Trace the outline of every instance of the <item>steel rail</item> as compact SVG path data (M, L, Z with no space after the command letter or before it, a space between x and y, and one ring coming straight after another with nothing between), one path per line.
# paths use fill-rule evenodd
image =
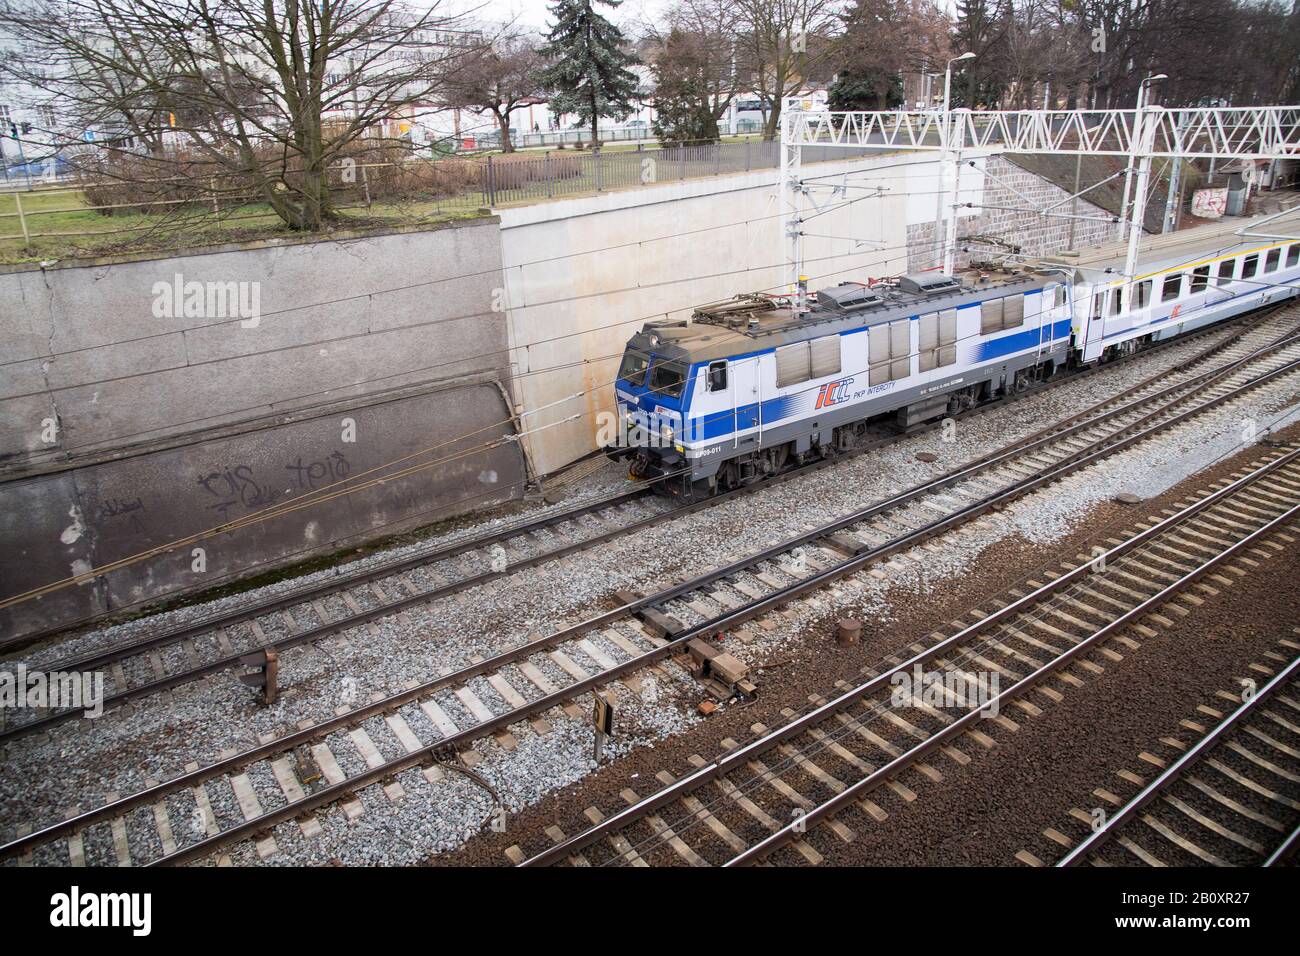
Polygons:
M1104 825L1096 829L1082 842L1058 861L1055 866L1062 868L1075 866L1110 840L1121 826L1158 796L1230 732L1238 727L1241 721L1278 688L1300 672L1300 657L1296 657L1283 671L1277 674L1248 700L1243 702L1212 731L1185 752L1144 789L1114 814L1109 815ZM1296 513L1294 507L1288 514Z
M725 866L743 865L757 861L802 835L798 832L832 814L921 759L943 743L969 728L981 715L981 710L974 710L827 801L730 860ZM1043 666L1000 693L985 705L999 707L1040 683L1056 671L1121 628L1164 603L1207 571L1250 544L1300 516L1300 503L1194 569Z
M460 683L657 604L664 603L807 543L992 467L1024 452L1018 443L983 462L961 468L727 566L624 605L433 680L147 788L0 846L0 859L117 815L182 787L190 787L293 747L324 737L332 731L394 709L451 684ZM485 724L480 724L414 753L414 757L454 744L463 744L567 700L619 676L677 652L690 638L737 624L830 579L827 572L805 582L797 582L767 599L689 630L667 644L536 701L527 708L513 711ZM1226 396L1197 407L1167 422L1091 454L1079 453L951 515L864 552L831 570L836 577L902 550L1100 458L1260 383L1252 380ZM354 778L315 793L331 796L366 786ZM385 763L375 779L401 770ZM1122 407L1082 425L1087 426L1123 411ZM302 801L292 805L294 815L306 809ZM1300 361L1266 375L1271 379ZM833 459L815 464L822 468L835 463ZM720 499L706 499L701 505L720 503ZM1103 444L1114 436L1107 436L1094 444Z
M216 613L129 643L91 654L61 659L51 666L60 670L87 669L134 654L196 636L214 628L237 623L300 604L365 583L471 551L514 536L526 534L609 507L616 507L645 495L653 481L647 486L567 509L539 519L522 521L506 528L448 543L435 549L377 565L355 574L341 575L227 612ZM1250 318L1259 318L1256 312L1235 316L1176 339L1170 339L1104 364L1100 363L962 412L957 417L981 414L1033 396L1051 387L1085 378L1149 356L1165 348L1228 330ZM1231 346L1252 329L1243 327L1224 340L1191 357L1186 364L1196 364ZM0 654L7 654L50 637L48 633L0 642ZM1115 399L1145 388L1167 373L1161 372L1078 414L1083 416ZM907 437L937 427L933 424L904 431L897 437ZM877 445L845 453L844 458L874 449ZM1271 308L1265 317L1274 316L1284 305Z
M944 640L765 736L728 753L714 762L687 775L648 798L607 818L599 824L525 861L522 865L546 865L562 859L626 824L671 802L701 783L708 782L804 731L865 696L888 685L890 678L943 654L982 630L1022 611L1090 571L1098 558L1094 558L1055 580L1049 582ZM1274 458L1255 472L1208 495L1108 551L1101 557L1108 561L1120 556L1182 521L1199 513L1251 483L1300 458L1300 448ZM828 578L831 572L827 571L817 577Z
M47 669L65 671L90 670L230 624L253 619L362 584L392 576L599 511L617 507L647 495L647 486L462 540L347 575L337 576L233 611L216 614L121 645L85 655L56 660ZM729 498L762 490L754 484L598 535L512 563L507 571L486 573L421 593L427 601L440 599L529 567L533 567L674 517L684 516ZM901 438L913 436L938 427L934 422L774 477L761 484L770 485L889 445ZM192 669L109 696L104 705L111 708L139 696L155 693L207 675ZM976 416L1027 398L1049 388L1115 367L1113 361L963 412L957 417ZM1167 373L1161 372L1023 440L1044 436L1060 436L1063 428L1124 397L1148 387ZM44 729L77 715L71 710L0 730L0 740ZM218 671L236 666L241 658L266 647L281 650L295 645L292 636L212 662ZM1200 363L1238 341L1251 329L1243 329L1189 359L1188 365ZM308 641L330 634L329 627L343 628L366 623L366 618L350 615L314 628ZM1217 324L1194 335L1224 330L1225 324ZM1195 383L1198 379L1170 386L1166 392ZM1125 357L1131 361L1150 350ZM381 612L383 607L403 608L389 604L371 610ZM17 643L27 646L32 641L25 639Z
M268 648L278 652L318 640L423 603L432 602L590 548L598 544L744 496L891 444L903 436L892 436L762 482L704 499L514 562L501 571L488 571L411 595L244 650L111 694L101 702L106 710L239 666L246 656ZM1267 345L1239 360L1090 419L1079 420L1079 414L1065 421L1077 423L1037 433L1042 439L973 461L965 471L1038 448L1175 391L1198 387L1214 376L1227 376L1242 363L1288 344L1289 339ZM390 566L341 582L331 580L309 590L325 594L480 548L497 541L615 505L612 498L541 519L536 525L448 545L445 555L409 557ZM48 669L66 671L92 669L208 629L212 618L172 632L94 654L52 663ZM70 708L0 729L0 742L22 738L76 718L82 711ZM270 610L304 603L286 596L265 602L261 609L219 620L216 626L258 616ZM646 494L644 488L618 496L630 500ZM911 435L938 427L933 424L906 434ZM985 412L997 406L983 406L970 412ZM1113 397L1093 408L1113 403ZM1291 339L1300 339L1300 333L1292 333ZM1205 352L1212 355L1217 346Z
M668 643L540 698L525 707L513 710L315 793L278 811L286 819L428 760L433 752L466 744L679 652L692 638L725 630L860 568L912 546L1023 495L1233 397L1254 386L1299 366L1300 359L1237 387L1234 391L1090 453L1081 452L953 513L860 554L810 578L792 584L764 598L675 635ZM178 777L0 846L0 858L107 818L179 787L190 786L375 715L395 708L448 685L464 681L660 603L665 602L867 518L994 465L1019 453L1014 447L992 462L962 469L704 575L627 604L403 692ZM216 847L279 822L261 816L162 859L182 862L198 858Z
M1300 845L1300 825L1288 836L1260 866L1267 867L1273 867L1288 859Z

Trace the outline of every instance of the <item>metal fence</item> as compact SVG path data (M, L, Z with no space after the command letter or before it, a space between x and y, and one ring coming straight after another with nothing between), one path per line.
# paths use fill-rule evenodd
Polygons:
M780 143L752 139L741 142L666 148L639 146L625 150L568 150L435 160L413 159L397 163L352 163L331 167L331 186L335 210L362 212L366 218L415 223L474 213L479 209L650 186L658 183L776 168L780 159ZM275 227L277 220L257 196L212 192L171 199L127 198L119 202L92 202L88 190L95 182L69 183L48 179L0 186L0 261L14 256L96 254L130 243L200 244L254 237L248 231ZM881 151L879 147L815 147L803 148L803 163L845 159Z
M747 139L743 142L616 151L560 151L536 158L517 153L508 157L487 157L484 161L482 200L489 207L595 193L724 174L776 168L780 162L780 143ZM803 148L802 163L842 160L880 152L879 147L840 147L818 146Z

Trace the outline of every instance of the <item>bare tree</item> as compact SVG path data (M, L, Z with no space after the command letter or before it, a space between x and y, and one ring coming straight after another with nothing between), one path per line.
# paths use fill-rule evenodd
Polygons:
M503 151L509 153L515 148L510 135L510 116L517 109L545 93L542 76L545 63L537 41L530 37L515 33L500 37L490 45L486 45L470 53L448 84L447 105L491 112L500 131Z
M831 0L733 0L733 6L739 15L738 46L743 67L766 109L765 139L775 139L780 126L780 117L784 98L795 94L808 80L832 73L836 45L832 39L837 33L839 4Z
M692 88L697 90L716 126L741 90L741 74L738 68L739 14L733 0L679 0L665 12L662 20L644 22L643 31L653 46L650 55L659 82L688 72ZM669 38L676 36L670 47Z
M902 73L941 68L948 56L950 23L945 13L931 0L855 0L844 15L844 31L835 60L840 70L831 91L833 108L880 108L902 99Z
M70 145L87 129L108 130L109 168L118 160L118 175L218 181L232 193L263 199L284 223L298 230L319 230L336 218L328 171L379 124L431 102L480 40L475 33L459 30L457 18L440 15L441 0L416 10L393 0L55 0L0 0L0 27L25 38L45 74L44 79L27 63L9 62L0 68L15 78L39 83L58 102L64 121L49 136Z

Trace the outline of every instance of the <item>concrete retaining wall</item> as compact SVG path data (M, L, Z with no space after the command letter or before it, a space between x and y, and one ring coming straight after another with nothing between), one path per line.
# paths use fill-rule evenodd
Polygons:
M597 412L613 410L612 383L625 342L647 319L687 317L695 305L754 290L782 291L785 281L777 172L771 170L665 184L597 196L501 210L503 249L517 394L528 415L525 431L577 415L581 417L530 436L533 464L545 474L596 448ZM935 189L933 156L897 154L804 166L804 177L815 183L805 201L805 270L814 289L845 279L894 274L907 270L908 188Z
M407 466L446 458L514 432L508 376L505 317L492 309L493 293L502 286L498 224L493 217L430 230L359 236L340 241L267 244L184 256L5 271L0 277L0 340L4 345L0 389L0 597L13 595L234 520L322 486L422 451ZM189 547L124 568L96 581L0 611L0 636L48 629L93 614L179 593L406 529L522 492L525 472L518 445L512 444L447 461L403 479L204 541L206 570L194 573ZM259 315L218 315L159 302L178 277L183 292L189 283L256 283Z

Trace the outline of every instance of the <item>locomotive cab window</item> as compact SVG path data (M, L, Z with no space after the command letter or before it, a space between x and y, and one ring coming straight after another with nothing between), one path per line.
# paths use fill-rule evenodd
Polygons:
M1196 267L1192 272L1191 285L1190 290L1192 294L1202 292L1207 288L1209 277L1209 265Z
M1277 271L1280 266L1281 248L1276 248L1267 253L1265 268L1264 272L1272 272Z
M1169 301L1178 297L1180 293L1183 277L1181 273L1177 273L1166 277L1163 282L1161 302Z
M1287 253L1286 262L1286 267L1293 267L1300 263L1300 243L1296 243L1289 246Z
M1216 285L1221 286L1227 285L1234 278L1236 263L1236 259L1228 259L1219 263L1216 276Z
M1259 262L1259 257L1256 253L1245 257L1243 261L1242 279L1254 277L1257 274Z
M646 371L649 365L649 357L642 353L629 350L623 358L618 375L619 379L626 380L637 386L643 385Z
M727 362L723 360L711 363L708 367L706 383L707 390L712 392L723 391L727 389Z
M673 397L681 397L685 380L685 368L679 363L666 360L657 360L652 367L650 375L650 387L654 392Z

